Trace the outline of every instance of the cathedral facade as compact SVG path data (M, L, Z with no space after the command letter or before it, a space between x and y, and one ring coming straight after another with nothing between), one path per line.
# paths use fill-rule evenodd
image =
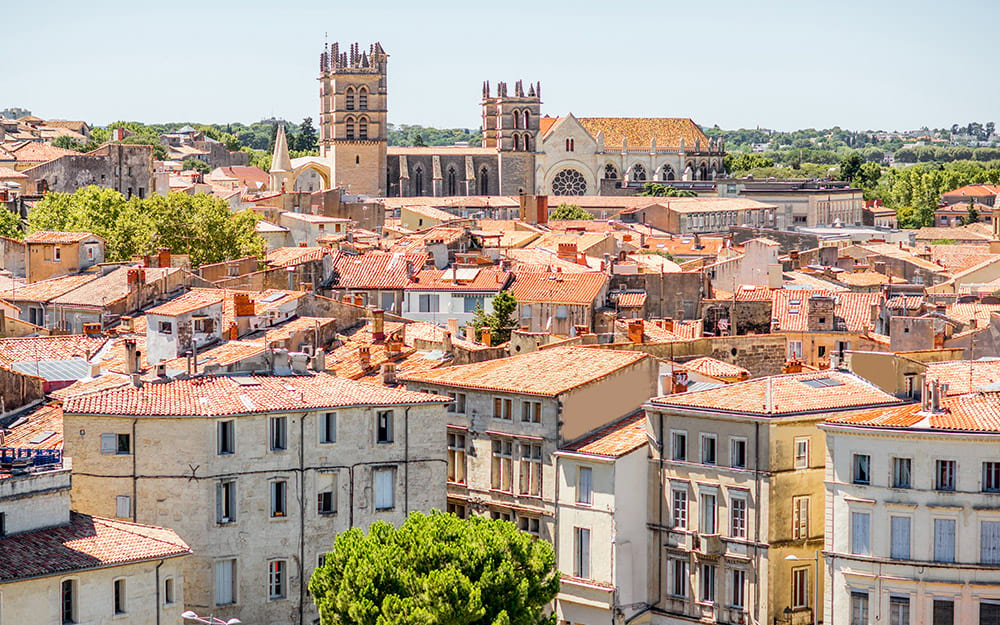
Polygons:
M320 54L320 156L291 159L279 154L277 140L272 161L272 188L290 191L318 191L340 185L350 194L387 197L545 194L556 195L597 195L613 181L711 180L723 173L724 144L721 139L709 139L690 118L589 118L541 116L541 83L482 85L482 144L478 146L389 147L387 143L387 55L379 42L362 51L356 43L343 52L335 43Z

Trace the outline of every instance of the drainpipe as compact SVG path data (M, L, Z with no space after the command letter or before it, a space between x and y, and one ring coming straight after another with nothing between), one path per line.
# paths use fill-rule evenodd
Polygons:
M300 618L299 623L302 625L305 621L304 613L305 609L305 598L307 581L304 578L304 527L305 505L306 500L304 490L304 425L306 418L306 414L301 414L300 419L299 464L298 478L299 482L299 560L298 566L300 593L299 605L300 613Z
M755 584L754 612L755 612L754 620L756 621L759 615L760 601L760 550L759 546L760 540L761 491L760 474L760 421L755 421L755 447L754 452L755 456L754 465L755 495L755 517L754 550L755 571L758 576L757 584Z
M166 560L161 559L155 568L155 580L156 584L155 599L156 603L155 604L156 617L155 621L156 625L160 625L161 619L161 586L160 569Z
M404 413L404 434L405 438L404 443L404 494L403 509L404 515L408 515L408 491L409 481L408 477L409 467L409 431L408 429L410 406L406 406Z
M658 506L657 541L658 564L657 569L656 598L653 605L659 605L662 598L662 575L663 545L659 544L662 539L663 516L664 500L665 494L662 488L664 484L662 478L664 450L665 446L664 439L664 414L662 410L659 413L659 439L657 444L659 456L659 460L657 464Z
M138 523L137 518L137 450L138 448L136 435L138 418L133 419L131 439L132 447L132 502L131 509L133 522Z

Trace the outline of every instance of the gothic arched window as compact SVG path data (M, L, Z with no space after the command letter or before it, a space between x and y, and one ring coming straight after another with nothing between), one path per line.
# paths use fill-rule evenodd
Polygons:
M673 168L669 165L664 165L661 171L661 180L666 181L671 181L675 179L675 174Z
M586 195L587 191L587 187L586 180L582 174L574 169L567 168L558 172L552 182L552 194L557 196L574 195Z
M489 190L488 181L488 172L485 166L481 168L479 178L480 195L488 195L488 188Z
M354 87L347 87L345 94L345 108L348 110L355 110L355 91Z
M530 145L530 134L526 133L523 136L523 147L524 151L529 151L531 150Z
M457 195L457 179L456 172L454 167L449 167L447 173L447 195L452 196Z
M515 151L519 151L520 149L520 135L514 133L513 138L513 150Z
M616 168L613 164L609 163L605 165L604 176L605 179L618 179L618 173Z
M368 91L366 87L360 87L358 91L358 108L361 110L368 110Z
M360 117L358 124L358 130L359 138L363 140L368 139L368 119L365 117Z
M422 168L418 165L414 171L414 196L423 196L423 173Z
M636 181L645 181L647 177L645 169L641 164L637 163L632 167L631 172L631 180Z
M513 111L512 114L513 128L517 130L520 126L520 115L518 111Z
M522 128L526 129L530 129L529 121L530 119L530 114L528 110L524 110L522 114L523 118L522 121Z
M346 139L355 139L355 119L352 117L348 117L345 121L346 135L345 133Z
M708 170L706 162L702 162L699 167L698 172L698 180L706 180L708 175Z

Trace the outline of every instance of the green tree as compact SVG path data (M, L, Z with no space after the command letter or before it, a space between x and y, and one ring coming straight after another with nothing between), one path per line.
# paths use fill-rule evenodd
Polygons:
M208 173L212 170L209 165L203 161L193 158L187 158L181 163L184 170L194 170L201 173Z
M312 123L312 117L307 117L303 119L295 144L295 149L302 151L311 151L316 150L318 146L317 135Z
M668 186L654 182L647 182L643 184L643 189L638 195L642 196L661 197L697 197L697 193L691 190L684 189Z
M108 261L121 261L130 259L132 255L146 252L152 249L151 240L152 234L148 217L141 208L138 198L126 202L123 195L112 189L98 187L93 185L79 189L73 193L48 193L28 213L28 231L45 230L91 232L106 239L106 257Z
M435 511L429 515L413 512L399 529L379 520L370 526L367 536L358 527L339 534L322 567L315 570L309 582L309 591L319 610L321 625L543 625L555 623L555 615L546 613L560 586L552 544L520 531L510 522L477 517L465 520Z
M856 152L851 153L840 160L840 179L845 181L854 182L860 172L861 168L864 163L862 156Z
M980 217L978 210L976 207L974 200L970 198L968 206L967 214L962 219L962 225L967 225L972 223L976 223L979 221Z
M248 256L263 256L264 243L254 230L259 216L248 210L233 214L224 201L210 194L198 194L192 195L172 193L166 196L156 195L143 201L143 209L151 221L153 233L152 240L156 247L169 247L174 253L190 255L192 266L198 266Z
M0 207L0 236L21 240L24 236L24 233L20 217L17 213Z
M517 306L516 298L509 291L505 290L497 294L492 301L493 312L488 314L479 306L474 313L472 324L478 337L483 327L488 327L491 332L491 345L499 345L509 341L512 332L517 326L516 310Z
M549 213L549 219L556 220L592 220L594 216L584 209L577 205L563 203Z
M61 135L52 140L52 145L56 147L80 151L85 146L82 143L67 135Z
M756 168L773 167L775 164L774 160L758 153L727 154L724 160L725 169L734 174L744 174Z

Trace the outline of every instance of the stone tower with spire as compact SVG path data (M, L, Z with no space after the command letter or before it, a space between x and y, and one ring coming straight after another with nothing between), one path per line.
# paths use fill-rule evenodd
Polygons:
M269 173L270 175L270 184L269 188L273 192L291 191L288 184L292 172L292 168L284 123L277 126Z
M352 194L384 196L386 192L387 173L387 69L388 55L377 41L364 52L356 42L343 52L337 43L325 46L320 56L320 156L329 162L333 184Z
M482 97L482 147L496 149L499 154L500 177L501 183L500 193L506 195L532 193L534 186L534 154L538 149L541 103L541 83L530 84L525 88L523 81L519 80L510 87L506 82L497 82L495 94L491 89L489 82L484 82Z

